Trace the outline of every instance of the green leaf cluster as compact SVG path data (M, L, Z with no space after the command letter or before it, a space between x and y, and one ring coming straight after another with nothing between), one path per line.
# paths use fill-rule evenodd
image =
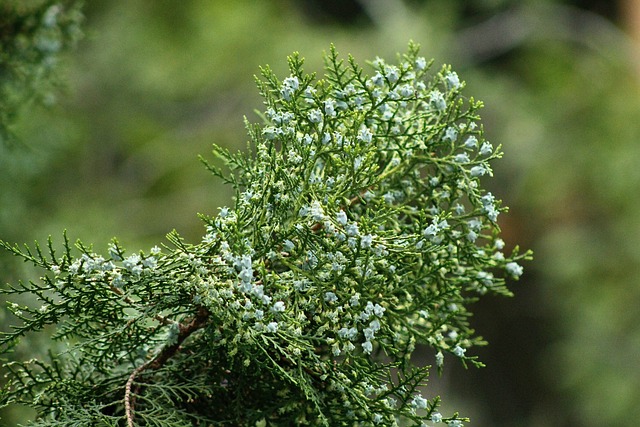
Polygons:
M39 418L30 425L222 426L311 425L337 426L422 425L427 422L463 425L457 414L442 416L438 411L439 397L423 397L430 366L417 366L411 359L417 345L430 346L440 371L447 356L476 366L482 364L467 352L484 341L470 328L468 305L487 292L509 295L504 278L518 278L523 272L518 262L530 254L505 253L496 218L506 209L479 182L502 152L484 139L477 112L482 104L461 94L465 85L447 65L435 73L412 43L394 64L378 58L370 63L372 77L350 57L342 61L333 47L325 56L325 75L321 80L305 73L298 53L289 57L289 75L281 81L267 66L256 81L266 103L260 124L247 123L251 153L234 153L215 145L214 152L225 168L204 160L208 168L235 188L234 206L221 208L216 216L202 216L207 231L200 242L191 245L172 232L166 245L130 255L114 240L103 257L81 243L72 245L66 237L60 250L50 240L46 247L22 248L1 242L3 247L46 271L40 281L17 283L4 293L34 294L42 304L36 307L9 303L18 325L0 338L4 350L10 350L24 335L53 325L58 346L48 359L6 363L9 382L0 395L0 405L19 403L36 408Z

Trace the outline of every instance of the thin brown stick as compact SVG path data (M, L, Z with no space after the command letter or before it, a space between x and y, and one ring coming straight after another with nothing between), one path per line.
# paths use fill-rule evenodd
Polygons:
M135 378L142 372L147 369L159 369L179 350L180 346L188 336L205 326L209 316L209 312L205 307L200 307L197 313L189 323L185 324L179 324L179 331L177 339L175 343L163 349L157 356L134 369L127 380L125 387L124 403L125 407L125 415L128 427L134 427L134 419L135 395L132 391Z
M132 372L127 381L125 388L124 405L125 403L125 413L128 427L134 427L134 400L135 396L132 396L131 390L135 379L138 374L148 367L151 361L138 367Z

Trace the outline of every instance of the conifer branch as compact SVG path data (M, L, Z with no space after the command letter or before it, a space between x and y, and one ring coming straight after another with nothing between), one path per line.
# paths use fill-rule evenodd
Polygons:
M79 257L74 255L65 234L64 257L56 258L52 244L32 251L1 243L2 247L50 272L41 281L13 287L5 293L34 294L42 306L32 307L11 303L9 308L22 323L0 341L7 348L26 334L58 323L57 337L73 338L74 344L54 361L8 365L10 382L0 395L0 405L11 402L29 405L46 421L89 426L94 420L90 411L78 411L73 408L101 408L99 416L113 425L126 421L128 427L157 420L158 426L191 425L351 425L372 426L445 421L450 426L461 426L463 418L438 413L439 397L422 397L430 366L414 366L412 356L418 344L432 349L439 372L446 357L480 367L471 349L483 343L470 325L468 305L487 293L508 294L507 279L518 279L524 271L520 264L531 253L505 253L496 218L507 209L482 186L481 178L492 176L491 163L501 157L500 149L484 139L477 112L482 104L461 94L464 84L447 65L434 73L414 43L395 65L377 57L370 77L352 60L340 61L334 47L326 58L326 75L322 81L304 73L299 54L289 58L290 75L281 80L266 66L257 85L267 104L263 124L247 125L254 154L234 153L214 145L214 154L230 169L227 176L216 166L206 166L235 188L234 206L221 208L215 217L202 217L208 227L200 243L190 245L174 232L167 237L172 246L129 255L114 241L105 257L78 242Z

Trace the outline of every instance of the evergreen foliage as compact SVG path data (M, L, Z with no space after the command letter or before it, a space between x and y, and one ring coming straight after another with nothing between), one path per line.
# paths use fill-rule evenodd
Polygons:
M509 294L504 278L517 278L523 273L519 262L530 254L504 253L496 218L506 208L480 185L480 177L492 175L491 164L502 152L484 139L477 112L482 103L461 95L464 84L447 65L435 73L412 43L395 65L378 58L370 63L371 77L350 57L342 61L332 47L325 59L326 67L323 80L303 72L303 61L296 53L289 58L290 75L280 81L267 66L257 81L266 106L260 125L247 122L250 153L234 153L214 145L214 155L225 167L203 160L208 169L235 188L234 206L221 208L216 216L201 215L207 230L200 243L188 244L175 232L169 235L167 244L129 255L115 239L104 256L80 242L72 244L65 234L60 248L49 239L46 246L20 247L1 241L3 247L45 271L42 280L17 283L3 293L35 295L41 302L36 306L8 304L19 323L0 338L3 353L11 350L27 334L55 326L56 348L51 349L49 359L5 362L8 381L0 396L0 405L24 404L39 411L31 426L126 426L413 425L442 422L457 427L465 420L456 414L440 415L438 397L423 397L430 366L416 366L411 357L419 344L431 348L439 371L446 357L481 366L470 350L483 342L470 326L468 305L486 293Z
M14 136L10 128L21 108L33 102L50 105L56 99L53 90L59 84L57 73L60 53L72 47L81 36L80 24L82 20L79 0L37 0L33 1L15 0L4 0L0 6L0 100L0 142L13 140Z

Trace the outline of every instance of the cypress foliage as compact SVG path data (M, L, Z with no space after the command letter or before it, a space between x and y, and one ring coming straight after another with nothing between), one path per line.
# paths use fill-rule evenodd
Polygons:
M463 416L439 413L439 396L429 396L425 387L431 366L417 366L411 357L419 345L434 353L436 369L441 371L446 358L481 367L472 351L483 342L470 326L468 305L487 293L510 295L504 280L522 275L520 261L531 256L516 249L505 254L496 219L506 208L481 186L480 178L492 175L491 162L501 157L501 150L484 139L477 112L483 104L462 94L464 84L448 65L435 72L413 42L394 64L378 58L370 63L371 76L351 58L341 59L333 47L325 56L325 75L320 79L305 73L298 53L288 58L290 74L281 80L266 66L256 82L266 104L261 123L247 123L250 150L238 154L214 145L214 160L202 159L208 169L235 189L234 204L211 216L201 215L206 230L200 242L188 243L175 232L167 236L167 242L146 252L129 253L114 239L103 256L81 242L72 244L65 233L60 249L49 239L45 245L17 246L3 241L0 245L44 271L41 280L14 284L3 293L36 295L38 306L8 304L17 321L12 331L0 337L3 353L12 350L24 335L54 326L57 345L47 358L4 363L9 381L0 394L0 405L21 404L37 409L38 417L30 426L227 426L312 425L328 426L423 425L428 422L462 426Z

